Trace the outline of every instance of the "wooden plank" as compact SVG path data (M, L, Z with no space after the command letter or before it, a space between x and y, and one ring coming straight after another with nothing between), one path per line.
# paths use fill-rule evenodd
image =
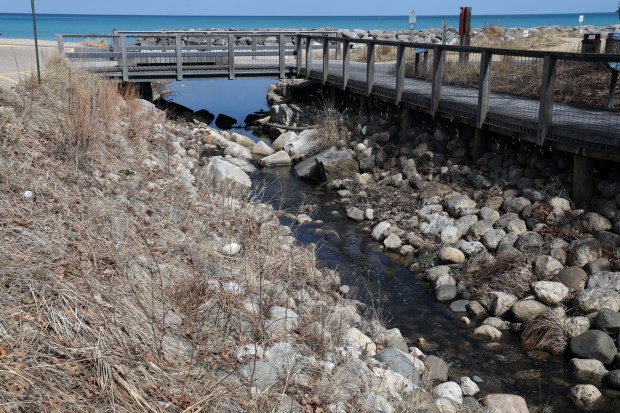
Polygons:
M235 48L234 50L235 44L235 36L233 35L228 35L228 59L229 79L231 80L235 79Z
M121 67L123 79L123 81L128 81L129 79L128 57L127 54L127 42L126 35L121 35L120 42L121 40Z
M176 57L177 81L183 80L183 64L182 47L182 43L181 34L176 34L175 37Z
M367 48L368 46L367 53L367 85L366 96L370 96L375 82L375 43L368 43Z
M350 40L344 40L343 45L343 80L342 89L345 90L348 84L350 73Z
M312 41L309 37L306 37L306 57L305 55L306 61L306 75L305 77L308 81L310 74L312 62L312 49L311 45Z
M324 86L326 82L328 77L329 69L329 42L328 38L324 38L323 41L322 47L323 59L323 72L322 83Z
M278 38L279 44L279 67L280 79L284 79L286 75L285 70L285 60L286 56L285 51L285 40L284 35L280 34Z
M64 36L60 34L58 35L57 36L57 40L59 53L61 56L64 55Z
M540 103L538 120L537 141L537 145L544 145L545 141L548 137L550 128L552 124L552 119L556 73L556 69L557 57L550 55L544 56L542 83L540 95Z
M443 71L444 62L443 55L443 48L438 47L434 47L432 84L431 105L430 112L431 116L434 116L438 109L441 98L441 94Z
M491 86L492 53L488 51L484 51L481 55L479 88L478 95L478 115L477 128L480 129L484 123L489 109L489 98Z
M336 33L336 39L335 43L336 47L335 52L335 60L339 60L340 59L341 51L340 49L342 45L341 41L342 35L341 33Z
M612 109L615 102L615 100L617 92L617 86L619 70L612 70L610 81L610 87L607 108Z
M301 58L302 48L302 39L301 35L297 34L295 38L296 46L296 65L297 73L298 75L301 71L302 62Z
M402 97L404 86L405 75L406 65L406 61L405 46L400 43L397 47L396 75L395 84L395 104L398 105Z

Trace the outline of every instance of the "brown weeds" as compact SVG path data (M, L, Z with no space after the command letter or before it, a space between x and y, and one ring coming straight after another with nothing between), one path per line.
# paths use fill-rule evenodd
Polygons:
M549 352L558 355L563 354L569 341L564 332L563 321L554 310L547 310L546 312L527 324L521 337L523 347L527 350L540 350Z

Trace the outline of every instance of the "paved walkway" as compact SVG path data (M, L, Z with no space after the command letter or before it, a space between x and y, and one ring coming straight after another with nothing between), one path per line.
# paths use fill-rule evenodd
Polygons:
M33 40L11 39L4 39L0 38L0 87L10 87L31 74L36 72L36 64ZM57 53L57 49L56 42L50 41L39 41L41 61L42 66L48 57Z

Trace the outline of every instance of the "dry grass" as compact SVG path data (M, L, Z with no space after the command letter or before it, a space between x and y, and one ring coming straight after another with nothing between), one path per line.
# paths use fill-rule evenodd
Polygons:
M558 47L562 47L563 51L578 51L577 49L573 50L566 50L567 47L571 49L574 42L570 42L570 35L564 33L544 31L544 30L532 32L529 37L525 38L521 35L513 36L515 38L505 39L504 36L508 34L508 29L497 26L486 26L481 31L481 35L473 37L471 41L471 45L477 47L482 47L499 48L517 50L558 50Z
M337 144L345 144L349 134L347 129L344 124L342 116L331 100L325 98L318 101L318 111L315 116L316 132L313 137L317 142L317 152L321 151Z
M313 247L284 249L276 242L278 222L272 209L252 203L248 198L233 200L210 189L199 172L193 184L179 172L190 165L170 152L171 133L153 128L162 119L142 107L130 94L120 96L115 85L84 73L68 70L60 61L49 63L42 86L30 81L0 95L0 238L0 412L36 411L221 412L239 406L248 413L273 411L278 394L289 394L302 401L304 391L312 397L312 389L303 389L287 379L259 395L231 374L238 365L234 353L236 343L272 344L273 335L265 335L267 311L272 305L289 305L285 298L303 290L314 299L335 303L334 287L339 281L334 273L317 271ZM241 243L242 258L223 255L222 246L232 241ZM229 280L238 283L245 293L227 292L222 288ZM317 321L302 316L300 330ZM250 297L257 298L257 309L245 305ZM214 319L208 317L216 307L219 315ZM25 191L32 191L33 197L24 197Z
M563 321L554 310L548 310L539 316L534 320L528 323L525 328L521 337L523 347L527 350L538 350L547 351L553 354L559 355L564 353L568 343L568 339L564 332Z

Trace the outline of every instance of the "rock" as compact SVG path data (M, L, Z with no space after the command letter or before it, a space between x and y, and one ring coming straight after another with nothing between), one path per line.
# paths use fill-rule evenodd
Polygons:
M446 226L441 232L441 242L444 244L453 245L457 243L460 238L461 234L458 228L454 226Z
M586 410L591 410L595 409L598 403L602 398L602 394L594 385L586 384L580 384L571 388L571 396L575 401L576 405L581 409Z
M566 299L570 290L563 284L559 282L547 281L537 281L532 286L533 290L537 298L542 302L548 305L552 306L556 306Z
M514 232L520 235L524 234L528 230L525 222L519 218L519 215L515 213L506 213L499 218L495 224L499 228L504 229L507 233Z
M264 142L262 141L257 142L252 149L252 154L262 156L268 156L274 154L275 151Z
M572 339L571 338L570 345L571 352L575 355L581 358L598 360L605 364L611 363L618 351L612 338L604 332L599 330L591 330Z
M400 249L402 245L402 241L400 237L396 234L395 233L391 233L383 242L385 247L390 250L395 250Z
M439 265L441 266L437 266L427 269L426 272L425 276L426 280L431 281L429 282L434 282L441 276L449 276L450 274L450 266L444 265Z
M255 142L250 138L244 135L237 133L232 132L234 133L229 134L231 135L231 141L232 141L243 146L247 148L252 148L256 147L257 143ZM273 150L264 142L260 141L259 143L262 142L263 146L259 147L259 151L260 149L261 148L265 148L273 153Z
M588 212L583 216L582 223L582 227L584 231L593 234L603 231L607 231L612 229L613 227L611 223L608 219L601 215L595 212Z
M259 159L259 163L267 167L284 166L291 165L292 161L289 155L285 151L281 150L271 155L265 157L260 160Z
M430 380L436 380L440 382L444 382L448 380L448 374L449 368L445 361L441 358L433 355L428 355L425 360L426 370Z
M435 289L436 300L440 302L447 302L451 301L455 299L458 293L457 287L453 285L441 285Z
M605 231L601 231L594 236L601 244L602 250L614 250L620 247L620 235L611 232Z
M489 317L483 321L483 325L489 325L501 331L503 330L507 330L510 328L509 323L497 317Z
M419 383L420 377L420 371L417 370L414 365L413 357L406 353L396 348L387 348L379 352L374 357L375 359L381 362L390 370L399 373L411 381L416 387Z
M352 151L345 149L337 149L336 147L332 147L328 150L323 152L316 157L316 164L322 181L329 182L338 179L345 179L353 177L357 173L359 172L357 163L353 157Z
M251 188L251 182L249 176L242 170L236 166L219 158L212 158L206 168L206 176L209 183L215 187L219 191L231 195L243 195Z
M527 198L521 197L514 197L516 198L511 198L504 201L502 207L505 211L509 213L511 212L519 214L526 207L532 203Z
M270 308L269 314L269 318L266 322L266 329L272 334L278 334L290 331L296 328L299 324L299 315L291 309L284 307L274 306Z
M308 129L299 134L296 139L290 141L284 146L284 150L290 155L294 162L298 162L310 156L318 150L319 146L319 141L315 138L316 130L312 129Z
M362 394L359 399L361 404L364 408L364 411L371 413L394 413L395 411L394 407L383 397L373 392L372 392Z
M582 267L589 262L601 257L602 253L600 242L594 238L587 238L575 242L570 245L568 251L568 264L574 266Z
M443 398L448 399L460 406L463 402L463 394L461 388L458 383L449 381L438 385L432 390L433 397L438 398Z
M351 358L342 365L336 368L333 378L333 391L334 397L346 400L359 395L362 389L370 388L373 375L364 362L359 359Z
M243 345L238 347L236 351L236 357L239 362L244 362L250 359L260 359L264 357L264 349L260 345L256 344L249 344L247 345Z
M374 210L370 208L367 208L365 211L365 219L368 221L372 221L374 218Z
M487 407L492 408L498 413L529 413L525 399L517 395L503 394L489 394L484 397L483 402Z
M564 198L557 197L553 197L549 199L549 204L553 210L558 211L567 212L571 210L571 206L570 201Z
M587 382L598 385L600 385L603 378L608 372L601 361L593 359L582 359L574 358L570 360L569 364L578 379Z
M468 377L464 376L466 377L461 377L460 382L461 389L464 396L475 396L480 390L477 384L472 380Z
M360 222L364 221L364 211L361 210L355 207L351 207L347 209L347 217L352 220Z
M599 272L590 276L587 284L588 288L601 288L610 290L614 290L620 293L620 272Z
M580 316L575 317L569 317L564 320L564 331L567 337L571 339L580 335L588 331L590 327L590 319L586 317Z
M223 254L229 256L235 256L240 252L241 248L240 244L235 243L231 243L223 246L222 249Z
M290 131L282 134L272 143L272 148L276 151L278 151L283 150L287 143L288 143L297 138L297 134L294 132Z
M515 232L510 232L505 235L500 242L497 248L497 252L500 253L505 251L509 251L514 250L514 245L518 239L520 235Z
M239 371L240 376L247 381L253 386L263 389L270 387L277 383L278 377L277 369L272 364L259 360L250 362L242 366Z
M544 245L544 241L541 235L535 232L530 231L522 234L516 242L515 245L516 248L521 251L530 251L540 249Z
M219 114L215 120L215 124L218 128L223 129L231 129L237 122L238 121L234 118L224 114Z
M576 266L572 266L562 270L556 275L555 279L571 289L578 290L582 290L585 288L585 284L587 277L587 273L581 268Z
M463 398L463 406L466 410L468 412L481 412L480 407L481 409L481 406L477 399L473 397L469 396Z
M475 318L481 318L486 316L486 311L482 305L477 301L469 301L467 308L468 313L472 315Z
M495 210L491 208L484 206L486 207L481 208L479 212L480 219L486 221L487 221L493 224L500 218L500 214Z
M391 225L390 223L383 221L376 225L373 229L371 233L371 237L376 241L383 241L384 237L384 233Z
M370 338L364 334L358 329L354 327L350 327L347 331L344 336L344 341L346 345L364 352L372 357L376 354L376 346Z
M291 371L292 371L299 353L295 350L291 344L283 342L284 343L278 343L269 348L265 353L265 359L278 370L279 374L286 374Z
M250 175L256 172L257 168L251 163L247 160L239 158L226 158L225 160L230 163L240 168L246 173Z
M613 370L606 378L606 383L612 388L616 389L620 389L620 370Z
M490 251L495 251L499 245L499 244L506 234L505 230L499 229L493 229L487 232L486 232L482 239L482 242L486 249Z
M450 226L454 224L454 220L439 214L434 214L429 217L429 223L424 227L422 229L423 234L428 235L438 235L442 232L445 227Z
M402 334L398 328L393 328L388 330L380 336L381 341L385 343L387 347L391 348L395 348L404 352L408 352L408 347L404 338Z
M489 221L484 221L479 221L469 227L468 235L472 240L477 241L483 238L485 234L493 229L493 223Z
M455 247L462 251L466 257L470 257L475 256L483 252L487 252L484 246L481 242L476 241L468 242L461 239L456 243Z
M620 313L606 308L602 308L597 315L594 320L594 327L609 334L615 334L620 332Z
M459 250L455 248L450 247L446 247L441 250L439 254L439 258L444 262L450 263L461 264L466 261L465 255Z
M471 226L478 222L478 219L476 215L465 215L457 220L454 224L458 229L460 233L461 234L467 234Z
M469 303L469 300L458 300L451 303L450 306L451 311L452 311L457 313L462 312L462 313L467 312L467 307Z
M496 317L500 317L504 314L511 309L511 307L519 300L516 296L499 291L492 291L490 294L491 299L491 303L489 307L490 312Z
M543 313L547 310L547 306L540 302L533 299L525 299L516 302L512 307L511 310L513 314L516 319L522 322L528 322L534 320L538 316Z
M534 270L535 273L539 278L548 279L557 274L563 269L563 265L553 257L547 255L543 255L538 257L535 263Z
M300 107L296 105L282 104L272 105L270 109L270 114L271 122L281 125L288 126L292 126L296 125L300 118L302 111Z
M499 341L502 335L501 331L494 327L489 325L483 325L478 327L474 331L474 337L491 341Z
M449 199L446 204L448 212L452 215L456 217L461 217L464 215L470 215L475 214L479 211L476 208L476 202L469 198L468 196L462 195Z
M606 272L611 270L611 265L609 261L605 258L601 258L591 261L582 268L587 274L592 275L599 272Z
M589 288L579 292L575 298L576 308L581 312L587 314L601 310L603 308L607 308L613 311L620 311L620 293L610 290L599 288Z
M234 158L238 158L248 160L252 160L253 156L250 150L246 147L236 143L230 142L224 151L224 154Z

